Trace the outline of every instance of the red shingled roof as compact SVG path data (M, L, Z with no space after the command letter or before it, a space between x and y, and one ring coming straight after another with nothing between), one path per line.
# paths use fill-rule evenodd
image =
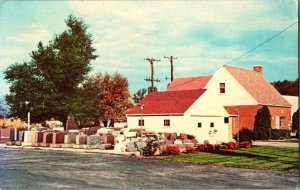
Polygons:
M187 111L187 109L207 90L203 89L198 89L196 90L172 91L157 92L153 92L146 96L146 97L139 103L144 105L143 112L144 115L149 114L161 115L164 114L182 114ZM137 105L130 109L127 114L139 114L141 113L140 106Z
M262 75L262 74L252 70L248 70L246 69L228 66L224 66L225 69L242 85L245 89L259 104L274 105L288 106L289 107L291 106L281 95Z
M207 75L209 76L201 76L191 77L177 78L172 81L169 86L167 90L170 91L188 90L200 89L204 89L205 86L212 77L212 75Z

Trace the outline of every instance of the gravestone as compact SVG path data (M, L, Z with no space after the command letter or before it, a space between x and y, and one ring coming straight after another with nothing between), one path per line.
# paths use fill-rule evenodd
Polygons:
M34 147L40 147L43 142L43 136L44 132L38 131L36 137L34 144L33 142L32 145Z
M64 136L64 144L61 145L62 148L73 148L73 146L76 142L76 135L79 133L74 132L70 133L70 132Z
M21 145L24 146L32 146L32 143L34 143L36 138L36 136L38 132L39 131L25 131L24 136L24 143L23 141Z
M69 115L66 122L66 130L71 130L78 129L78 125L74 117L75 116Z
M86 145L83 146L84 149L100 149L104 150L106 148L106 144L105 146L103 139L103 136L101 136L98 134L94 135L87 136L87 141Z
M132 152L137 151L137 148L134 142L129 142L126 144L126 148L125 151L128 152Z
M43 143L41 143L41 146L44 147L49 147L52 142L53 134L53 132L44 132L43 137Z
M22 144L23 141L24 143L24 137L25 131L19 131L18 139L15 144L18 146L21 146Z
M12 128L2 128L1 133L1 143L6 143L8 141L13 141L14 137L14 129Z
M51 148L61 148L61 144L65 143L64 142L64 136L68 133L66 132L56 132L58 133L53 133L53 137L52 142L50 145Z
M86 134L89 135L93 135L97 133L97 130L100 128L97 126L93 127L92 127L88 129L87 128Z
M85 145L87 140L87 136L86 135L81 133L81 134L76 135L76 144L73 145L73 148L76 149L81 149L85 147L82 145Z
M83 134L79 134L77 135L76 136L76 143L77 145L81 145L86 144L87 140L87 135Z
M99 135L89 135L91 136L87 136L87 143L85 144L90 145L103 144L104 143L103 138Z

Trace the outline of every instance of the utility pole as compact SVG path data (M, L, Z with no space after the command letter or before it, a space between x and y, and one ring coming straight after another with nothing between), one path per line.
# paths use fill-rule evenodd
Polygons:
M154 79L154 67L153 65L155 61L158 62L161 60L157 60L152 58L145 58L145 60L149 61L149 62L151 66L151 78L147 78L143 80L150 81L151 83L151 85L150 90L148 87L148 93L157 91L157 89L154 85L154 82L160 82L160 80L156 79Z
M171 79L170 77L171 81L172 82L174 78L173 75L173 59L177 59L177 57L173 57L173 56L168 57L164 56L164 58L170 59L169 60L171 64ZM167 76L166 79L168 79Z

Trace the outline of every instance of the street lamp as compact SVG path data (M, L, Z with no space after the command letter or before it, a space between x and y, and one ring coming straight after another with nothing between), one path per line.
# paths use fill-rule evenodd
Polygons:
M236 109L237 114L238 118L238 126L237 139L238 145L239 143L239 138L240 124L239 117L240 113L239 115L239 109Z
M29 131L30 127L30 108L28 108L29 103L31 103L29 101L25 101L25 105L26 104L28 109L27 120L27 128Z

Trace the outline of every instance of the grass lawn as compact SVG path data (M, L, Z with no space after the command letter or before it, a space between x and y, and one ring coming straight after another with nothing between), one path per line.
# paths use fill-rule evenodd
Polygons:
M187 154L172 156L162 156L161 159L175 161L185 162L199 164L210 164L222 166L226 166L244 168L262 169L275 170L282 170L294 172L298 172L299 166L299 161L298 148L278 147L268 147L254 146L249 149L229 150L213 153L206 153L202 152L193 154Z

